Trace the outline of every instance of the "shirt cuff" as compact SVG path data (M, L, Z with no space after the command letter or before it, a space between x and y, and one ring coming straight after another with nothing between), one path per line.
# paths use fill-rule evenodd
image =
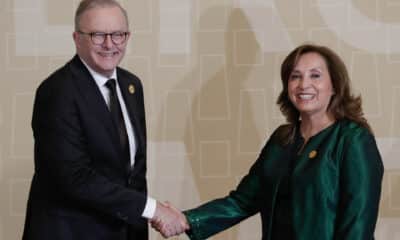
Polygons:
M152 219L154 216L156 209L156 200L150 197L148 197L146 201L146 204L144 210L142 214L142 217L149 219Z

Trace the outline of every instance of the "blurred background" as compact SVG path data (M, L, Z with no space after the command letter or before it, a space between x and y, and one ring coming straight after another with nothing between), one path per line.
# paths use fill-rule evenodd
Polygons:
M210 199L226 195L247 172L268 137L284 120L275 103L281 88L279 74L281 61L297 45L307 42L325 45L336 51L344 60L350 73L355 92L362 95L364 110L375 132L385 166L384 184L376 236L377 240L391 240L400 239L400 114L400 1L396 0L124 0L120 3L128 10L132 34L127 54L121 65L141 77L144 86L148 129L148 175L150 195L160 200L168 200L181 209L191 208ZM0 73L1 77L0 100L0 240L21 240L28 191L33 171L33 139L30 124L35 90L41 81L71 58L75 52L72 36L74 12L80 0L0 0ZM261 239L260 217L256 215L237 226L214 237L213 239L237 240ZM151 240L162 239L158 233L151 231ZM188 239L184 236L175 239Z

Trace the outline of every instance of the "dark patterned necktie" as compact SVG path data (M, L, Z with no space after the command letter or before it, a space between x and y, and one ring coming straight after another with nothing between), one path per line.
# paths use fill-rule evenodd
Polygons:
M118 130L119 137L120 143L125 155L129 157L129 149L128 138L121 108L120 103L118 99L116 85L116 80L114 79L109 79L106 84L106 85L110 91L110 102L109 107L112 117L114 123Z

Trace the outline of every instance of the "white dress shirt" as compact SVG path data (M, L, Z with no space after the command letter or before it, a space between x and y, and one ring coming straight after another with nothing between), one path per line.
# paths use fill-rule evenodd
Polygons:
M115 79L116 81L117 96L120 103L124 121L128 137L129 144L130 160L131 166L133 166L135 161L135 156L137 148L136 143L134 130L130 120L124 100L122 96L119 84L117 78L116 69L114 69L112 75L108 78L96 72L88 65L81 59L84 64L94 79L104 99L108 107L110 103L110 99L109 90L106 84L109 79ZM149 219L153 218L156 208L156 200L148 196L146 203L145 208L141 216Z

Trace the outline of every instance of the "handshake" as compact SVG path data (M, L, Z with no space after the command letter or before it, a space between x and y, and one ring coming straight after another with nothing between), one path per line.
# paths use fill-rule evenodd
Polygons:
M165 239L170 237L179 235L190 229L189 225L185 216L182 212L175 208L168 202L162 203L157 201L156 210L154 216L150 221L152 227L159 232Z

